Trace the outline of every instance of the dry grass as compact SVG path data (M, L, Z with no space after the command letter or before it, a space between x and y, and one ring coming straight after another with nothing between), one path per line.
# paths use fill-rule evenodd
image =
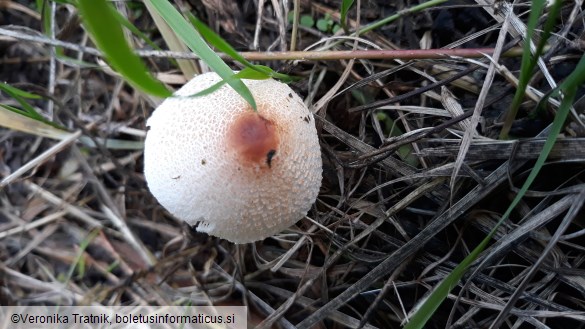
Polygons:
M100 64L72 6L54 5L55 37L76 49L64 49L69 59L57 58L49 45L0 35L0 79L11 85L52 99L33 102L42 115L86 136L95 137L99 147L88 147L71 139L61 143L12 130L0 129L0 177L4 179L0 196L0 304L144 304L165 305L190 302L203 305L249 305L251 328L305 328L315 320L314 328L398 328L430 290L476 246L500 218L537 158L556 106L551 104L534 118L530 114L539 99L571 71L584 50L582 1L566 1L553 43L534 78L512 133L522 140L496 140L516 85L519 58L498 58L500 52L519 44L527 5L518 4L506 22L507 7L495 9L491 0L470 2L454 2L445 7L407 16L388 26L358 37L340 39L313 28L300 26L295 50L319 47L332 50L371 49L411 49L451 45L470 48L496 48L492 58L461 58L401 60L272 61L262 63L304 78L293 85L317 113L324 165L322 190L315 205L307 217L283 233L258 243L238 246L198 233L167 214L145 188L140 150L108 148L100 142L105 137L139 142L144 135L144 122L158 102L128 87L111 71L81 65L73 59ZM505 317L504 328L585 328L585 210L567 211L584 202L585 136L582 90L563 135L532 189L494 238L492 245L433 317L427 327L489 327L498 315ZM290 30L280 0L268 1L260 8L248 0L237 11L225 1L180 1L193 7L238 50L273 51L290 50ZM39 37L41 22L30 1L0 1L0 25L21 37ZM350 17L350 27L380 19L404 7L387 5L385 1L361 1L361 18ZM164 82L179 85L186 80L167 59L148 58L149 64ZM338 1L301 2L302 15L338 17ZM152 21L133 6L125 12L141 31L151 31ZM18 105L2 93L2 104ZM512 308L504 307L509 299L518 297ZM567 230L557 239L551 239L559 229Z

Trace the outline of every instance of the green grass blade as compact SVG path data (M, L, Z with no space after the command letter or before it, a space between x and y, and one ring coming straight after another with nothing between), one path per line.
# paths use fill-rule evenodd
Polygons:
M186 13L187 17L193 26L197 29L200 34L205 40L209 44L213 46L218 50L226 54L243 65L247 67L253 67L254 65L248 61L243 57L227 42L191 13Z
M63 140L68 138L73 134L56 124L51 122L35 120L21 113L21 110L12 108L8 105L0 104L0 127L4 127L13 130L28 133L36 136L49 138L57 140ZM143 149L144 143L139 141L112 139L91 138L87 136L80 136L79 141L89 147L93 148L97 147L94 140L101 144L108 149L131 150L139 150Z
M252 67L246 67L240 71L226 79L224 79L201 91L190 96L193 97L197 97L204 96L210 94L214 92L220 88L225 84L230 82L243 79L258 80L264 80L270 78L263 70L266 66L259 65L255 65ZM296 78L288 76L293 80Z
M549 12L547 19L543 28L543 32L541 38L537 47L537 54L542 54L545 46L553 31L555 25L557 21L558 17L560 17L562 5L562 1L558 0L559 1L554 1L553 5L550 7Z
M5 104L0 104L0 107L13 112L38 121L44 121L42 117L39 115L35 113L34 115L31 115L28 111L24 110Z
M19 89L11 86L5 83L0 83L0 91L3 91L18 102L22 108L18 108L8 105L4 104L0 104L1 107L5 109L16 113L36 121L42 122L46 124L50 125L56 128L63 129L62 127L48 120L38 113L25 99L42 99L42 97Z
M134 86L150 94L160 97L168 97L171 93L161 82L153 78L148 72L146 67L129 46L125 39L122 29L114 13L113 7L104 0L78 0L78 8L83 19L85 27L92 36L94 41L98 47L105 55L110 65L121 74L128 81Z
M262 80L270 78L264 73L258 71L254 68L246 67L237 73L228 78L218 82L211 86L195 94L191 95L191 97L198 97L210 94L214 92L220 88L225 84L231 82L229 81L234 81L243 79Z
M272 70L269 67L261 65L255 65L252 67L247 67L243 69L236 74L235 73L234 77L242 79L261 80L267 79L271 76L266 74L267 70Z
M456 266L453 270L435 289L417 311L409 320L409 321L404 327L404 329L416 329L424 328L426 323L431 317L449 293L458 283L472 263L485 248L490 240L488 235L458 266Z
M99 234L102 230L96 228L89 232L89 233L85 239L81 241L77 251L77 254L67 274L66 279L65 277L66 282L70 281L76 271L77 273L77 277L80 278L84 277L86 268L85 257L84 258L85 251L93 241Z
M62 140L70 136L71 133L59 127L44 120L38 120L27 116L17 109L15 110L7 105L0 104L0 126L13 130L21 131L39 136Z
M525 92L534 69L548 39L549 38L557 18L560 12L562 1L555 1L547 18L541 40L537 46L535 54L531 54L531 44L533 35L547 0L536 0L532 2L531 9L526 31L526 36L523 48L523 54L521 64L520 74L517 88L509 110L500 133L500 139L507 139L509 131L515 119L521 104L524 98Z
M82 60L79 60L75 58L67 56L61 47L55 47L55 57L61 62L71 66L87 69L100 69L99 65L92 63L86 62Z
M118 22L127 29L146 43L153 49L161 51L162 49L157 45L145 34L133 25L126 17L121 14L117 11L113 11ZM169 58L169 60L174 66L180 67L179 63L173 58Z
M585 83L585 55L580 60L575 69L560 85L557 89L563 90L571 88L577 88Z
M545 144L534 166L525 182L500 220L481 243L440 283L412 317L405 327L405 329L423 328L427 322L446 297L453 287L457 285L469 267L478 257L485 248L501 224L508 219L510 214L524 196L543 166L554 145L559 134L569 113L575 97L578 87L585 82L585 56L583 56L573 72L558 88L563 92L564 97L560 105Z
M41 99L42 97L38 95L27 92L14 87L6 83L1 83L0 81L0 90L1 90L9 94L10 96L15 97L31 99Z
M295 79L287 75L276 72L267 66L259 65L255 65L251 63L242 56L227 42L191 13L186 13L187 17L193 25L199 32L206 42L216 48L217 50L226 54L243 65L260 73L256 78L249 77L246 79L266 79L270 77L279 79L285 82L290 82Z
M187 52L190 50L187 46L176 34L154 8L150 0L143 0L142 2L145 6L163 40L166 44L169 50L179 52ZM200 68L196 61L184 59L177 59L175 62L185 78L189 79L200 73Z
M184 17L166 0L150 0L150 2L157 12L173 30L181 40L224 80L232 76L234 72L223 61L207 44L196 29L186 21ZM226 82L250 104L256 112L257 108L254 98L248 88L247 88L240 79Z
M340 16L342 28L346 31L347 31L347 27L346 23L347 19L347 15L349 10L352 6L354 2L354 0L343 0L342 2L341 9L340 13L341 17Z
M48 1L43 1L38 8L41 15L41 21L42 25L43 33L49 37L51 37L50 32L52 19L50 6Z
M159 47L143 33L137 28L125 17L116 10L114 10L113 13L117 21L135 35L145 42L151 47L156 50L161 50L161 48Z

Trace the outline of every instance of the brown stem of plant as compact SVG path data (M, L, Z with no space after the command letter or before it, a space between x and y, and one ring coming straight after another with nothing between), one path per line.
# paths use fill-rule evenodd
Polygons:
M409 50L357 50L335 51L294 51L272 52L241 52L240 54L246 59L250 61L291 60L322 60L377 59L436 59L456 57L469 58L479 58L493 54L494 48L470 48L466 49L427 49L423 50L419 49ZM94 55L101 56L101 54L96 48L86 47L43 36L32 35L3 28L0 28L0 36L4 36L21 40L42 43L88 53ZM161 51L153 50L136 50L137 54L142 57L172 58L179 59L199 59L196 55L190 52ZM504 53L502 56L507 57L513 57L522 55L522 48L518 47L514 47ZM227 54L218 54L224 59L231 59Z
M335 51L290 51L270 52L266 51L252 52L240 52L239 54L249 61L293 60L310 61L324 60L322 61L335 60L366 59L401 59L405 60L418 59L443 59L456 57L465 58L480 58L492 55L495 50L492 48L471 48L467 49L427 49L423 50L419 49L409 50L357 50ZM183 59L198 59L198 56L193 53L149 50L138 50L137 54L142 57L151 57ZM521 56L523 49L519 47L514 47L502 54L501 57L514 57ZM229 55L222 53L217 53L223 60L233 60Z
M472 48L468 49L435 49L393 50L358 50L336 51L294 51L272 52L241 52L240 54L246 59L250 61L283 60L322 60L377 59L436 59L456 57L469 58L479 58L493 54L494 48ZM523 48L515 47L504 53L503 56L508 57L520 56ZM229 59L229 56L220 53L221 58Z

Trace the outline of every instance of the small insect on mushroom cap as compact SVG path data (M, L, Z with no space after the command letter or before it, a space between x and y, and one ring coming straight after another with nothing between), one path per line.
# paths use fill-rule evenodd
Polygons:
M157 108L147 122L148 129L144 153L144 172L149 189L161 204L176 217L194 225L198 223L197 230L238 243L254 242L273 235L292 225L305 216L317 197L321 183L322 169L321 153L313 116L296 93L288 85L272 80L242 80L250 90L257 104L257 112L234 90L226 85L208 95L197 97L190 96L211 86L222 79L215 73L207 73L195 77Z

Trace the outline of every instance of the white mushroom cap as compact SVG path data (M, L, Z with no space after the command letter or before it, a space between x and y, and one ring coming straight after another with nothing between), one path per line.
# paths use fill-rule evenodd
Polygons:
M272 80L243 80L252 93L257 104L258 113L254 111L246 101L230 87L226 85L211 94L199 97L190 96L211 86L222 79L215 73L205 73L194 78L159 106L148 120L144 154L144 172L150 191L165 208L175 216L193 225L198 223L197 230L238 243L254 242L273 235L290 226L305 216L317 197L321 182L322 166L321 154L313 116L296 93L288 85Z

